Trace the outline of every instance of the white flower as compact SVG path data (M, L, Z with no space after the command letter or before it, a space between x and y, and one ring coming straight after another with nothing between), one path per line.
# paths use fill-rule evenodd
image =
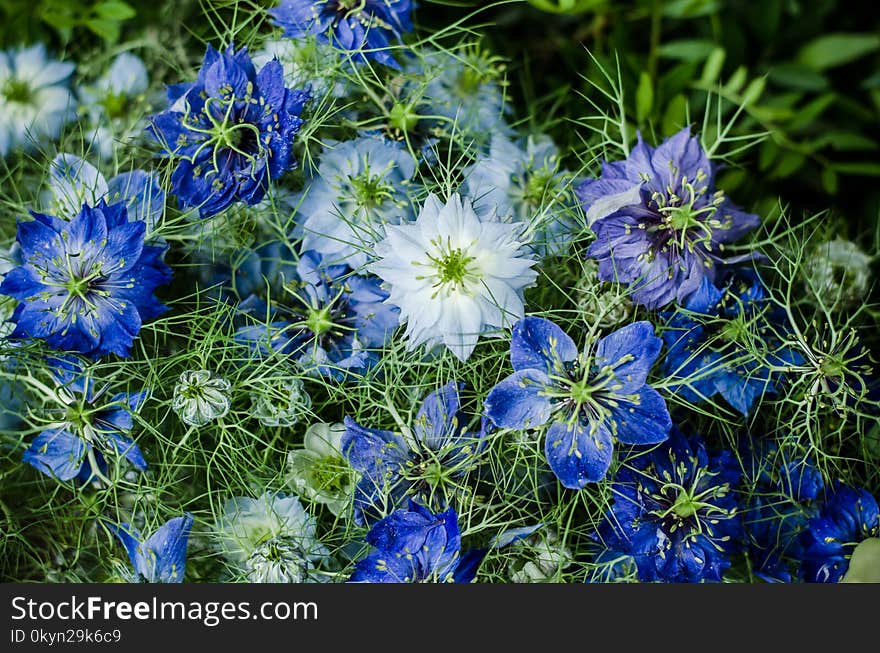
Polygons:
M559 571L570 565L572 561L572 554L569 548L560 542L556 533L551 528L532 535L514 544L517 549L523 553L522 557L511 563L510 568L511 580L515 583L553 582Z
M341 452L341 442L346 429L343 424L314 423L305 432L303 449L291 451L288 455L289 482L298 493L318 503L325 504L334 515L341 516L350 504L355 480L353 471Z
M75 68L74 64L48 60L43 43L26 48L0 52L0 156L4 156L15 147L29 147L47 138L57 140L63 126L75 116L76 100L66 84Z
M328 557L328 551L316 538L316 519L308 514L297 497L268 492L256 498L235 497L226 502L216 524L216 536L220 549L227 560L242 570L249 580L256 582L302 581L314 567L314 563Z
M252 413L263 425L273 427L290 427L296 424L311 406L311 397L307 392L301 379L293 378L273 388L265 388L251 395L252 407Z
M478 216L470 202L454 193L445 205L432 193L427 199L416 221L408 224L386 226L386 238L376 245L377 262L371 266L371 271L383 279L390 293L386 302L400 307L401 322L406 322L406 335L410 350L423 343L430 345L445 344L462 362L470 356L481 334L509 327L524 316L523 289L535 281L537 274L531 267L536 263L528 257L517 237L520 226L496 221L492 215Z
M216 376L209 370L196 370L182 372L175 387L172 402L172 408L185 424L198 427L225 416L229 411L231 403L230 395L231 391L231 384L226 379Z
M839 302L843 304L855 304L864 300L867 295L871 279L871 258L854 243L840 238L835 239L817 246L806 263L806 275L812 291L829 306Z

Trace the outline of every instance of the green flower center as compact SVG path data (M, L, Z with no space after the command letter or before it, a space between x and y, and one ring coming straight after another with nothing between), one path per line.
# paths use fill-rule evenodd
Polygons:
M683 519L690 517L696 514L702 505L695 500L688 492L683 492L678 495L672 508L673 512L678 516Z
M742 345L746 345L751 341L752 337L747 321L743 315L740 314L725 323L720 332L721 337L728 342Z
M368 172L350 180L356 202L362 208L372 209L380 206L387 201L393 198L394 192L392 186L385 181L383 173L375 176L370 176Z
M12 78L6 81L2 88L2 94L9 103L29 104L33 99L33 92L30 86L25 81Z
M320 309L310 308L304 323L308 329L317 336L323 335L330 331L333 327L334 323L331 317L331 310L329 306Z
M448 251L443 257L435 262L438 271L439 281L440 285L451 284L457 286L463 286L467 278L473 275L471 264L474 258L466 255L462 249L457 248Z
M340 458L332 456L329 456L317 459L311 469L311 476L316 489L323 492L334 494L343 493L348 485L349 468L345 461Z
M532 172L527 178L525 184L523 192L523 201L531 206L539 206L552 190L553 174L545 168L541 170Z
M101 104L104 108L108 116L112 119L120 118L126 114L129 104L129 98L123 94L117 94L110 92L102 99Z

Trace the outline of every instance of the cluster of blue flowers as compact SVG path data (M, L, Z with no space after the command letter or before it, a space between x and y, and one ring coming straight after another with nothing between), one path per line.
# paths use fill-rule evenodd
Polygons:
M880 536L880 510L870 490L812 462L807 444L778 429L759 438L758 414L775 396L785 399L799 370L828 374L810 392L853 384L850 368L827 355L816 364L790 311L776 299L758 248L726 253L761 224L716 186L717 165L689 126L653 147L640 136L620 160L605 161L598 176L566 169L571 157L543 133L519 134L509 120L500 60L469 44L450 52L407 45L416 4L408 0L284 0L265 13L278 32L260 50L209 44L193 81L168 86L163 108L151 107L148 66L131 52L117 56L100 79L71 88L75 65L49 60L42 45L0 53L0 155L12 157L63 139L65 125L79 119L84 156L58 151L45 164L47 186L17 218L15 242L2 258L4 382L13 377L34 405L22 417L37 435L24 446L22 461L75 492L144 483L154 460L175 464L161 449L212 432L218 458L244 433L264 463L283 445L290 495L257 487L257 496L232 496L204 530L213 547L205 557L224 560L220 578L264 582L468 582L529 550L535 558L517 567L515 578L659 582L721 582L735 573L769 581L837 582L845 577L858 543ZM185 501L168 521L117 505L117 518L102 521L124 546L131 563L128 581L183 582L191 528L204 517ZM152 163L100 172L132 142L152 149ZM212 341L188 327L208 314L225 354L212 358ZM156 387L134 387L107 369L139 369ZM565 269L574 265L579 278L557 298ZM876 401L877 386L846 399ZM388 86L380 96L369 84L374 77ZM567 293L589 294L592 308Z

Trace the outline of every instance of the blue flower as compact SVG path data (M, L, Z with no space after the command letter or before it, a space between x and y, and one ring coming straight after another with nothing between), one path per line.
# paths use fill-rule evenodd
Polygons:
M715 166L710 162L697 137L692 137L688 127L655 148L645 145L640 136L637 144L625 161L604 163L601 178L584 181L576 190L589 224L596 236L587 253L599 261L599 279L631 284L633 301L652 309L663 307L673 301L681 302L700 288L703 279L714 281L723 245L736 240L759 224L758 216L741 211L714 187Z
M477 567L467 554L461 556L461 539L456 511L451 508L436 514L414 502L410 502L408 509L399 509L375 524L368 534L366 541L375 548L364 558L358 562L349 582L364 583L420 583L471 582Z
M822 508L820 514L809 521L808 527L801 535L803 549L802 575L807 582L838 582L848 569L850 557L857 544L868 538L880 536L880 510L876 499L866 489L855 489L839 483Z
M236 52L231 46L222 54L209 45L196 81L170 87L168 91L169 109L151 118L150 133L161 145L163 154L179 160L170 180L182 206L189 208L198 207L201 218L215 215L239 200L253 206L263 198L271 180L276 179L297 164L293 154L293 139L303 123L300 115L309 96L308 91L285 89L282 65L273 59L257 73L245 47Z
M405 429L403 435L390 431L365 428L349 417L345 417L346 430L342 440L342 452L353 468L361 474L355 493L355 521L361 524L398 507L408 495L427 506L445 508L452 496L463 489L463 479L472 468L485 443L486 425L482 425L480 433L467 432L467 423L460 412L459 391L462 385L451 382L426 396L411 428Z
M716 288L706 278L685 303L685 311L666 312L667 328L662 335L668 349L663 371L676 386L676 393L687 401L698 402L719 394L735 409L743 415L748 415L756 401L765 394L775 393L782 374L769 368L797 364L802 360L796 352L781 347L776 333L771 327L782 320L766 297L766 293L757 275L746 269L726 276L723 289Z
M107 454L123 456L138 470L145 471L147 464L139 448L127 435L134 427L133 412L137 411L146 399L148 392L120 393L105 399L107 387L96 389L91 375L76 358L69 357L48 360L53 378L58 384L50 398L59 406L49 418L50 424L32 441L22 460L49 476L65 482L75 478L85 482L92 480L93 476L104 478L102 472Z
M240 311L262 321L239 329L236 336L240 341L250 343L265 352L275 351L295 357L301 366L327 376L341 379L350 373L361 373L377 360L375 350L381 348L390 338L398 323L398 308L383 302L389 295L381 288L378 278L355 275L346 265L325 265L318 253L309 251L294 260L289 250L278 243L273 243L256 250L235 273L234 282L238 295L245 298L239 306Z
M729 451L709 454L700 436L687 437L674 427L667 442L647 453L635 452L626 458L612 485L613 503L594 537L607 547L606 559L612 560L616 554L633 556L641 582L685 582L720 581L723 573L730 565L730 556L741 548L742 528L735 491L741 474L736 457Z
M792 562L800 563L803 553L801 534L808 528L809 520L818 515L825 489L822 475L809 458L804 456L793 458L774 443L760 440L744 458L751 461L749 472L755 487L744 512L744 525L754 574L768 582L789 582L793 581Z
M545 453L550 467L564 486L571 489L578 489L604 478L611 463L615 440L630 445L656 444L665 440L672 425L665 401L656 390L646 384L646 378L662 347L662 341L654 335L653 325L645 321L633 323L599 340L592 352L579 353L574 341L550 320L527 316L514 326L510 352L514 373L491 389L485 403L485 414L496 426L514 429L536 428L551 422L546 436Z
M385 224L399 224L407 221L414 215L409 196L418 186L411 181L416 169L416 161L408 152L403 143L386 141L372 136L363 136L353 140L337 144L322 155L316 178L306 185L298 210L301 219L296 228L303 233L302 249L318 251L329 263L337 264L344 263L356 269L364 265L372 253L373 246L385 236Z
M142 539L139 533L126 523L110 527L125 547L128 554L135 573L134 582L163 583L182 583L185 575L188 539L193 523L193 516L186 512L184 515L170 520L160 527L146 539Z
M172 271L161 261L165 248L145 244L145 222L129 220L124 203L108 204L102 200L93 208L85 203L78 215L68 222L53 216L33 213L34 221L19 221L17 237L23 263L7 273L0 287L0 292L20 301L11 319L17 325L10 338L42 338L53 349L81 353L94 358L113 353L126 358L144 322L161 314L166 308L153 294L156 288L170 280Z
M388 51L392 41L399 41L402 35L413 29L411 14L414 4L412 0L282 0L279 6L269 11L276 24L284 29L284 35L293 38L300 38L310 34L316 36L320 42L330 42L339 49L355 53L355 60L371 59L394 68L400 67Z

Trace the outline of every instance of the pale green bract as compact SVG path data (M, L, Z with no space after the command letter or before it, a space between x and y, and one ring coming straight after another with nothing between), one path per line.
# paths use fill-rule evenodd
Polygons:
M204 426L210 422L224 417L229 411L231 403L231 384L225 379L215 375L208 369L184 371L179 377L179 381L175 387L172 402L172 409L185 424L197 427Z

